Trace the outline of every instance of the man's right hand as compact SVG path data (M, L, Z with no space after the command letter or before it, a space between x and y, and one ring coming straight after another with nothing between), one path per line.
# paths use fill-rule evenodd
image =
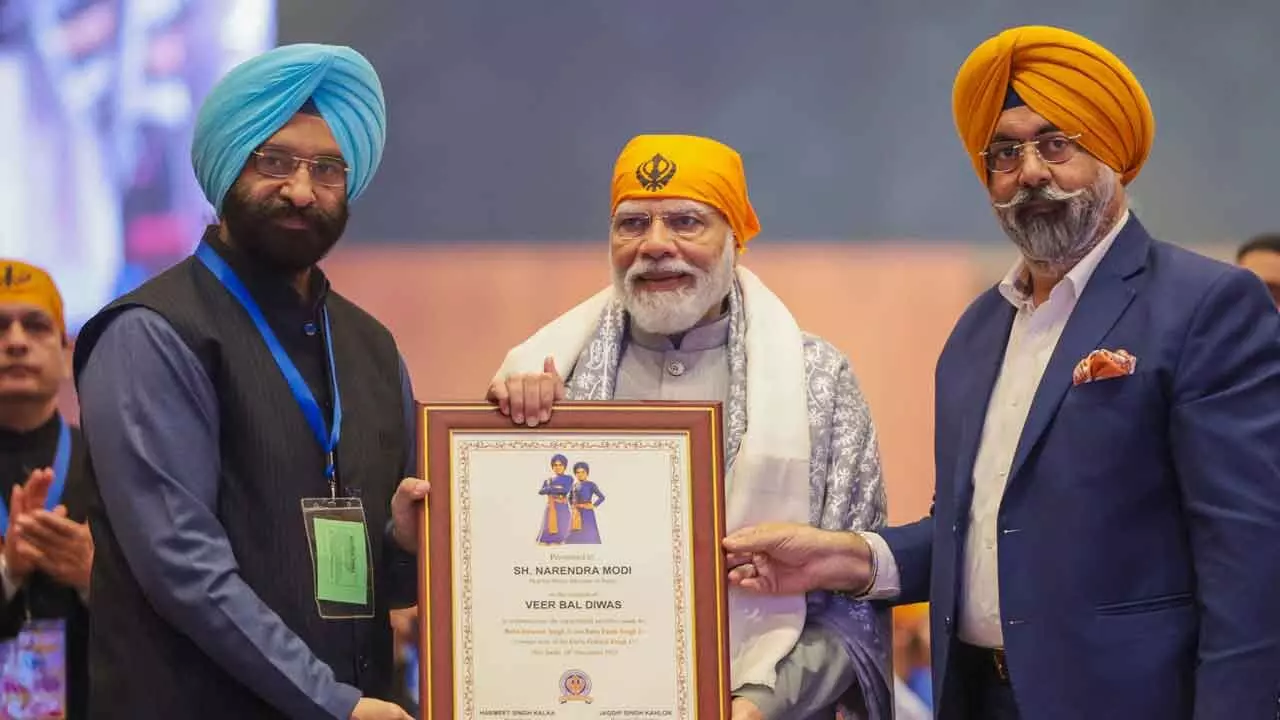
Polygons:
M544 361L543 373L512 374L503 379L495 379L490 386L485 399L497 403L502 413L511 417L515 423L535 427L550 420L553 404L565 399L565 384L555 367L554 359L549 355Z
M395 704L371 698L360 698L352 713L350 720L414 720L411 715Z
M30 557L32 552L23 548L25 542L21 533L16 531L18 519L36 510L43 509L53 480L52 468L43 468L32 471L24 485L14 485L11 496L9 527L1 551L4 557L6 570L12 580L21 583L34 569L34 563Z
M754 592L774 594L797 594L817 590L864 593L872 583L872 550L868 542L857 533L824 530L803 524L785 523L766 523L737 530L725 538L722 545L728 554L730 583Z

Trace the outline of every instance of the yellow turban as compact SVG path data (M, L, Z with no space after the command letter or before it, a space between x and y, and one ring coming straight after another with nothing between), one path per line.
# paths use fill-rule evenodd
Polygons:
M636 198L686 198L699 201L716 208L724 215L733 231L740 250L761 228L749 198L742 159L735 150L717 141L702 137L683 135L642 135L634 138L623 148L615 164L612 186L611 213L624 200Z
M43 270L32 265L16 260L0 260L0 303L20 303L40 308L49 314L58 329L65 335L65 324L62 298L51 276Z
M1088 152L1120 174L1124 185L1136 178L1148 155L1154 136L1154 117L1145 92L1129 69L1111 52L1084 37L1062 29L1040 26L1011 28L985 41L971 53L959 70L953 90L953 112L958 132L984 185L989 177L979 153L990 141L1010 88L1028 107L1068 134L1081 133L1079 142Z

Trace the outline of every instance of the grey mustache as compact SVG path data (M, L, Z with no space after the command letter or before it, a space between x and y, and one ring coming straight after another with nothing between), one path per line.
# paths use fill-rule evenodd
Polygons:
M1053 187L1045 187L1032 190L1023 187L1007 202L992 202L993 206L998 209L1008 209L1033 200L1064 201L1072 199L1079 196L1085 192L1085 188L1081 188L1071 192L1066 192Z

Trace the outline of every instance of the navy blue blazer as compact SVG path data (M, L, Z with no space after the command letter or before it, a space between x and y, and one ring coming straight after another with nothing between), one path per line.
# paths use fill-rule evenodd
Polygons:
M1153 239L1132 216L1087 283L1045 371L1024 427L998 515L999 592L1006 656L1022 715L1037 720L1179 720L1280 718L1280 316L1256 275ZM936 371L935 498L929 518L882 532L900 569L903 603L930 600L935 695L939 719L963 718L963 710L947 686L972 488L972 473L990 394L1000 369L1015 310L994 287L967 308L944 347ZM1130 376L1072 386L1072 371L1077 362L1097 348L1128 350L1138 361Z

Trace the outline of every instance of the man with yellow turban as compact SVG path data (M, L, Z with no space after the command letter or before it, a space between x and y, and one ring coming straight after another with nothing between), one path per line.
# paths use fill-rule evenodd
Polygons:
M389 609L415 603L416 504L425 496L425 482L413 479L413 399L403 362L388 329L330 288L317 264L341 237L352 202L366 190L383 152L387 116L379 78L365 58L350 48L305 44L277 48L235 67L214 87L198 112L192 148L194 171L219 220L204 235L194 255L109 306L83 326L73 358L96 496L89 518L96 543L91 661L95 717L409 719L407 712L387 701L395 686ZM335 567L357 568L335 580Z
M47 716L81 720L88 717L88 659L90 572L95 549L85 519L89 496L84 436L58 410L58 396L68 376L69 348L62 297L51 276L43 270L18 260L0 260L0 585L4 586L0 609L0 642L11 648L29 648L28 662L46 669L33 677L16 652L0 653L0 683L35 693L28 708Z
M1003 32L980 45L959 69L954 96L955 119L966 151L1020 257L1003 280L980 296L961 317L942 353L936 373L936 493L931 516L911 525L851 537L811 537L803 562L844 562L845 576L862 579L868 597L903 603L930 601L934 686L939 718L1067 720L1148 718L1200 720L1273 717L1280 701L1280 485L1280 321L1262 284L1246 271L1151 238L1129 207L1126 189L1138 176L1154 138L1152 112L1141 86L1115 54L1074 33L1050 27L1019 27ZM757 551L775 551L773 538L753 539Z
M881 527L886 513L876 437L870 414L845 355L823 339L801 331L783 303L738 260L761 228L749 200L742 158L730 147L709 138L680 135L641 135L622 148L613 172L610 226L611 285L552 322L510 351L489 388L489 398L516 423L534 426L549 420L555 400L717 400L725 403L728 528L763 522L797 522L844 532ZM779 597L765 598L734 590L729 597L733 719L831 720L839 704L850 704L850 717L891 718L889 618L866 603L829 593L789 589Z

